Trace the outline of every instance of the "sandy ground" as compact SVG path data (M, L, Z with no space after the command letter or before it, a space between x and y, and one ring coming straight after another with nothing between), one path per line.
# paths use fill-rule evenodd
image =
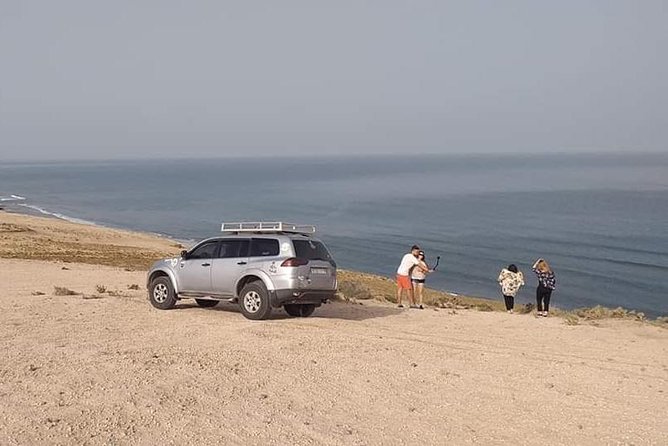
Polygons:
M270 321L247 321L232 304L204 310L185 301L169 312L156 310L147 302L143 271L117 266L13 258L0 260L0 438L0 444L445 444L651 444L668 445L668 329L631 321L602 321L596 325L567 326L561 318L537 319L531 316L491 312L439 310L402 310L365 300L364 305L337 302L319 308L311 319L295 319L278 310ZM155 240L142 248L158 252L171 246L169 241ZM65 287L82 294L65 296L55 295L54 286ZM20 220L36 227L45 224L40 220ZM6 253L12 243L5 237Z
M178 253L182 249L181 245L173 241L152 235L86 225L75 224L53 218L36 217L9 213L0 211L0 258L12 258L76 262L90 264L115 266L131 269L146 270L155 259Z

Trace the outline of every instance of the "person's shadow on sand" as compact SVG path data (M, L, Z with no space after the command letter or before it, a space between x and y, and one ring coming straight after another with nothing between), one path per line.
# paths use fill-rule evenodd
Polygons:
M401 314L402 310L388 306L376 305L370 305L341 302L332 302L318 307L313 314L308 319L316 318L335 319L358 321ZM229 313L236 313L242 317L237 304L222 302L212 308L202 308L193 302L186 301L180 302L174 307L174 310L188 311L215 311ZM269 320L298 319L306 319L291 316L286 313L284 309L273 309Z

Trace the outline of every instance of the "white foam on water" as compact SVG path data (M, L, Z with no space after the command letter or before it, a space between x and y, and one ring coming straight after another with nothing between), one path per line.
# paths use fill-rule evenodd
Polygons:
M26 198L18 195L13 194L8 197L2 196L0 196L0 202L17 201L21 201L26 200Z
M34 210L44 215L52 216L53 217L70 222L80 224L91 225L96 226L97 224L93 222L82 219L72 217L59 213L55 212L51 212L40 207L34 205L26 204L18 204L20 206Z

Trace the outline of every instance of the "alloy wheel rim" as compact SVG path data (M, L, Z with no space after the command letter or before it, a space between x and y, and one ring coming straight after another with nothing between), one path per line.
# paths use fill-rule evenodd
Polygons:
M161 283L162 284L155 285L153 294L154 300L158 303L163 303L166 301L168 294L168 290L166 285Z
M261 300L260 295L254 291L250 291L244 295L243 302L245 309L250 313L255 313L260 310Z

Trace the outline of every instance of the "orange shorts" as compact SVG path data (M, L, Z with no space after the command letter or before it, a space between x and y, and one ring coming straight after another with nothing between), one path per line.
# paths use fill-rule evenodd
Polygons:
M409 276L397 275L397 284L399 289L404 289L408 290L412 289L412 285Z

